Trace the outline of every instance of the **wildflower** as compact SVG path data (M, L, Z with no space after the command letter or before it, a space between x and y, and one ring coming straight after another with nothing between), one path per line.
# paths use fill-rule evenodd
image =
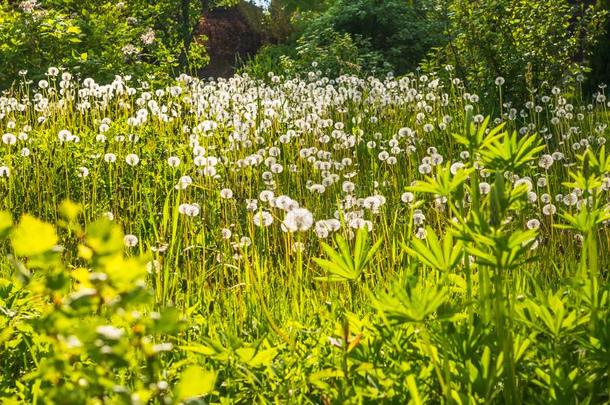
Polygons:
M479 190L482 195L488 194L491 190L491 187L489 183L485 182L481 182L480 184L479 182Z
M131 166L136 166L139 162L140 161L139 157L135 154L131 153L133 154L128 154L125 159L126 163L130 165Z
M539 162L539 167L543 168L544 170L548 170L551 166L553 164L554 160L553 156L548 154L545 154L540 157Z
M368 221L362 218L353 218L349 220L348 225L350 228L355 229L361 229L366 227L368 231L372 231L373 227L372 221Z
M148 28L140 37L141 41L144 45L150 45L154 42L155 38L155 33L153 29L152 28Z
M308 230L313 224L313 216L311 212L305 208L297 208L292 210L287 213L285 218L283 224L285 228L288 232L304 232Z
M221 231L221 235L223 239L230 239L232 235L232 233L230 229L226 228L222 228Z
M273 222L273 217L269 212L265 211L260 211L254 215L253 220L254 224L259 227L266 227L270 226Z
M10 177L10 169L6 166L0 166L0 178L5 177Z
M546 204L542 209L543 214L547 216L553 215L555 214L557 210L554 204Z
M505 83L505 79L502 77L500 76L495 79L495 83L497 86L501 86Z
M167 159L167 163L170 167L175 168L179 166L180 164L180 160L179 158L175 156L172 156Z
M67 142L73 140L74 138L73 134L68 130L67 130L63 129L65 130L60 130L58 134L58 138L63 144L63 142Z
M540 222L539 220L534 218L527 221L526 225L528 229L538 229L540 226Z
M124 55L129 56L137 54L139 52L137 48L132 44L127 44L121 48L121 51Z
M274 194L273 192L268 190L263 190L259 195L260 200L264 202L269 202L274 199Z
M7 133L2 136L2 142L7 145L12 145L16 143L17 139L12 133Z
M78 170L78 177L83 178L87 177L89 174L89 169L86 167L79 167Z
M458 171L464 168L465 166L465 164L461 162L455 162L450 166L450 170L451 174L456 175Z
M342 188L343 192L347 193L351 193L353 192L355 188L355 184L349 181L345 181L342 186Z
M193 181L191 177L189 176L183 176L179 179L178 184L175 185L175 189L179 190L183 190L187 188L188 186L192 184Z
M98 326L96 329L96 333L102 337L108 340L118 340L124 335L124 330L111 325L106 325L102 326Z
M180 204L178 208L178 212L182 214L190 217L194 217L199 215L200 211L200 207L198 204L194 203L195 204Z
M422 212L422 211L418 209L414 211L413 216L413 221L415 225L421 225L423 224L425 220L425 216Z
M126 247L135 247L138 243L138 239L135 235L131 234L126 234L128 235L125 235L123 240Z
M106 153L104 156L104 161L108 163L114 163L116 160L116 155L112 153Z
M418 168L419 173L422 174L428 174L432 171L432 167L430 164L422 163Z
M231 199L233 196L233 192L232 190L228 188L225 188L221 190L220 193L221 198L226 199Z
M401 195L401 201L404 203L409 204L413 202L415 198L414 194L411 192L406 192Z

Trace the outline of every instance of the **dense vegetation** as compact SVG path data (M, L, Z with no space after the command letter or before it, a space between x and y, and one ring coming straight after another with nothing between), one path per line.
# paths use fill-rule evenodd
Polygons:
M607 21L603 3L576 8L569 1L435 1L271 1L263 25L272 42L231 78L203 79L176 72L205 64L205 45L192 35L200 11L222 3L188 1L127 2L118 8L122 16L138 15L138 25L123 25L114 2L0 2L0 80L7 89L0 98L0 400L4 403L126 404L207 403L484 403L587 404L610 403L610 158L606 150L610 105L597 65L604 64L603 29ZM127 58L123 48L137 43L137 52Z

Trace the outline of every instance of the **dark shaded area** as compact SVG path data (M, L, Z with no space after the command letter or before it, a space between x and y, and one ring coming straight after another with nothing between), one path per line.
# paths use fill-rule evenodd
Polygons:
M240 62L255 54L263 44L265 36L260 21L262 21L262 10L251 4L243 2L236 6L228 8L219 8L211 10L202 17L196 35L196 41L204 40L210 60L209 64L198 72L201 77L229 77L234 73Z

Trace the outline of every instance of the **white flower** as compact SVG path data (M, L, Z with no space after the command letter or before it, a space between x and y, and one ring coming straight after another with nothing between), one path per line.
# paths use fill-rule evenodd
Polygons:
M502 77L500 76L495 79L495 83L497 86L501 86L505 83L505 79Z
M481 182L480 184L479 182L479 190L482 195L488 194L491 190L491 187L489 183L485 182Z
M96 329L96 333L100 335L104 338L108 340L118 340L123 336L124 332L124 330L111 325L106 325L102 326L98 326Z
M232 190L228 188L225 188L221 190L220 193L221 198L226 199L231 199L233 196L233 192Z
M409 204L413 202L415 198L414 194L411 192L406 192L401 195L401 201L405 203Z
M64 130L59 131L58 136L58 140L59 138L60 142L67 142L73 140L74 138L73 134L68 130L64 129Z
M554 204L546 204L542 209L543 214L548 216L553 215L555 214L557 210Z
M415 210L413 214L413 221L415 225L421 225L423 224L425 220L425 216L422 212L422 211L418 209L419 210Z
M78 177L83 178L87 177L89 174L89 169L85 167L79 167L78 170L78 174L77 172Z
M254 224L259 227L265 227L270 226L273 222L273 217L269 212L265 211L261 211L256 213L255 212L253 219Z
M2 141L3 143L8 145L12 145L16 143L17 139L12 133L7 133L2 136Z
M144 45L150 45L154 42L155 38L155 33L153 29L152 28L148 28L140 37L141 40Z
M175 168L179 166L180 164L180 160L179 158L175 156L172 156L167 159L167 163L170 167Z
M126 247L135 247L138 243L138 239L135 235L131 234L128 234L124 236L124 240L123 240Z
M116 160L116 155L112 153L106 153L104 156L104 161L108 163L114 163Z
M454 175L456 175L458 171L464 168L465 166L465 164L461 162L454 162L450 167L450 172Z
M554 162L554 160L553 156L548 154L545 154L540 157L539 162L539 166L545 170L548 170Z
M191 177L189 176L183 176L179 179L178 184L175 185L175 189L182 190L186 189L189 185L191 185L193 181Z
M538 229L540 226L540 222L539 220L534 218L527 221L526 225L528 229Z
M135 154L131 153L133 154L128 154L125 159L126 163L130 165L131 166L136 166L139 162L140 161L139 157Z
M313 216L311 212L305 208L297 208L292 210L287 213L285 218L283 224L285 228L288 232L298 232L296 231L304 232L308 230L313 224Z
M5 177L10 177L10 169L6 166L0 166L0 178Z
M184 203L179 205L178 209L179 213L190 217L194 217L200 214L200 208L199 204L193 203L195 204L188 204Z

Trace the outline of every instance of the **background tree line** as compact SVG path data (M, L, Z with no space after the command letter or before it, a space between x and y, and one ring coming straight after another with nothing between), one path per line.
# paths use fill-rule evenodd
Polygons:
M590 85L610 81L610 46L609 21L610 0L489 0L474 2L467 0L270 0L259 15L256 29L263 32L267 44L252 58L243 64L241 70L263 78L270 71L286 75L305 74L312 70L333 76L342 74L383 75L392 72L397 75L416 70L461 76L472 90L490 90L489 84L499 75L507 80L505 92L523 99L541 86L558 84L573 73L589 74ZM103 80L118 74L153 75L158 80L183 72L196 73L209 62L205 39L195 34L202 15L215 8L235 6L240 0L139 0L121 1L99 0L0 0L0 88L9 86L25 69L33 79L44 77L48 65L64 66L81 75ZM451 65L454 71L443 71L445 65Z

